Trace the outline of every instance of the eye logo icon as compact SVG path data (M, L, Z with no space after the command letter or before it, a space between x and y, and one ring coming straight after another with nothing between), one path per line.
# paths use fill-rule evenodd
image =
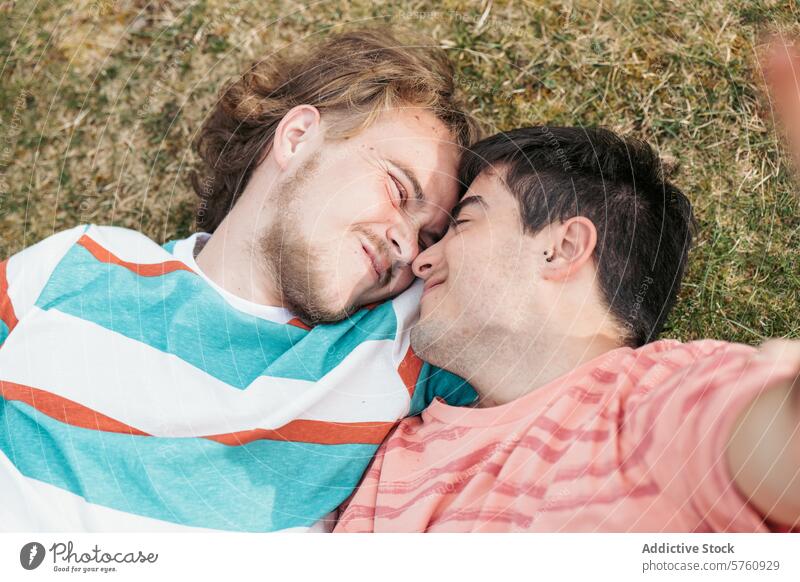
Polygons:
M33 570L40 566L45 557L45 549L43 545L37 542L29 542L23 546L20 552L20 562L23 568L27 570Z

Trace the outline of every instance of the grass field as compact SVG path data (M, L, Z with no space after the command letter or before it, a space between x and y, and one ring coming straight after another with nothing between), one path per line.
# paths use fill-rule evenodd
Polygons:
M700 222L700 241L692 256L693 265L666 335L686 340L707 336L756 344L767 336L800 337L800 219L798 190L775 132L755 56L761 33L777 26L797 31L800 6L792 2L694 0L675 2L640 0L598 3L516 2L415 2L360 0L351 3L218 0L164 0L0 1L0 121L0 258L59 230L85 221L136 228L161 241L192 232L194 199L187 177L195 161L189 145L224 80L238 73L247 63L288 45L344 27L379 21L426 32L449 51L459 70L458 81L476 115L493 131L533 124L604 125L648 140L679 165L675 180L693 200Z

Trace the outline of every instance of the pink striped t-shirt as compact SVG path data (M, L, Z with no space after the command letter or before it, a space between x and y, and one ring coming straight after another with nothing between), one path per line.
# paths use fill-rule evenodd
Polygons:
M663 339L635 350L623 347L605 354L517 400L492 408L452 407L438 400L418 417L403 420L383 444L361 484L342 513L335 531L418 532L506 531L561 532L650 532L767 531L771 528L735 488L725 460L725 445L739 414L769 383L789 377L793 371L785 362L752 359L756 348L711 340L686 343Z

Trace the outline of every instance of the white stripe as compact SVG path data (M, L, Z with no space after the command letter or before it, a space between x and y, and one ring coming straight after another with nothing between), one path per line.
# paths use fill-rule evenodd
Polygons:
M6 269L6 276L9 283L8 293L17 318L21 319L26 312L34 305L47 281L58 263L63 257L67 251L82 234L87 226L83 225L57 233L25 249L9 258Z
M91 225L85 234L122 261L141 264L157 264L176 259L172 255L154 241L138 231L120 227Z
M424 285L422 280L416 279L412 285L404 292L392 300L392 304L397 321L397 331L395 339L395 351L393 356L396 368L405 357L410 345L410 330L417 322L419 318L419 304Z
M35 307L20 323L0 351L0 379L45 390L81 404L110 417L153 435L175 437L220 434L257 428L278 428L295 419L341 422L393 421L402 417L409 407L409 395L398 374L393 360L394 342L390 340L364 342L347 355L341 364L317 382L261 376L244 390L228 385L178 358L89 322L52 309L44 310Z
M185 264L200 277L227 302L237 310L274 322L284 324L293 319L295 315L289 310L283 307L259 304L239 297L219 286L204 273L196 262L194 256L194 248L198 238L209 236L204 233L196 233L188 238L178 241L173 248L174 257Z

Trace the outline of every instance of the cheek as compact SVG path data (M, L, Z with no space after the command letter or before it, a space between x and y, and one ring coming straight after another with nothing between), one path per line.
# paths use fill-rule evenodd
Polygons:
M486 255L488 250L484 239L476 232L466 232L449 243L444 254L447 265L448 279L457 282L456 286L460 294L472 297L479 292L486 277L487 270L490 266L490 261Z
M507 291L510 265L507 256L502 252L500 240L489 240L476 232L464 236L461 244L451 245L447 257L450 286L454 301L460 304L460 309L475 310L497 302Z
M335 184L335 190L331 191L323 204L327 206L327 212L338 217L340 222L351 224L373 222L385 216L393 210L394 206L383 182L374 175L365 174L348 180L335 175L331 177L329 184Z

